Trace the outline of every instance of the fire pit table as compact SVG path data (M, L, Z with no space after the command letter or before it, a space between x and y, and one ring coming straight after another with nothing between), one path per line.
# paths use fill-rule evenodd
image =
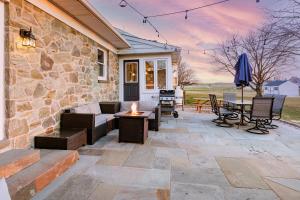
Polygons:
M124 112L120 112L115 114L114 116L118 118L119 118L119 142L139 143L144 144L148 136L148 118L151 114L151 112L149 111L142 111L136 112L126 111Z

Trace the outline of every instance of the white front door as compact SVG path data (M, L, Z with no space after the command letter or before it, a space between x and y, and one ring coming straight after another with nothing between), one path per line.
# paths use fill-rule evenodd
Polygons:
M5 35L4 29L5 31L4 22L4 4L1 0L0 3L0 140L3 140L5 137L5 131L4 127L5 119L5 103L4 84L5 84L4 79L4 43L5 45L4 38L4 33Z

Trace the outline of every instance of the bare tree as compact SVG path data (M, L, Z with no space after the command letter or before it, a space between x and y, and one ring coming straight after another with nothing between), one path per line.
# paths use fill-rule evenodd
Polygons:
M256 92L257 96L262 96L262 87L264 82L276 77L277 74L289 69L291 64L294 63L295 54L297 53L298 49L296 42L289 32L283 32L276 23L266 25L254 32L249 33L246 37L241 37L235 34L231 39L220 44L219 49L212 55L214 63L218 64L222 70L224 70L234 75L235 73L235 66L241 53L245 53L248 55L249 61L253 69L252 75L253 81L249 86Z
M180 61L178 67L178 85L182 88L186 85L188 85L192 83L193 77L193 71L189 66L187 63L183 62Z

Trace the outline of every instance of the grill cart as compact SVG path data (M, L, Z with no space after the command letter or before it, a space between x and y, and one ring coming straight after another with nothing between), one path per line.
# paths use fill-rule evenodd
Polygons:
M159 101L161 108L161 112L164 113L168 113L172 114L174 118L178 118L178 112L174 109L176 108L175 95L175 90L160 90L159 97Z

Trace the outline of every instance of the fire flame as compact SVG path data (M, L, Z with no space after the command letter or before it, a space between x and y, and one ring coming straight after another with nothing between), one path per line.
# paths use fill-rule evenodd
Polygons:
M131 111L133 115L134 115L138 114L137 109L137 105L134 101L134 103L132 103L131 107Z

